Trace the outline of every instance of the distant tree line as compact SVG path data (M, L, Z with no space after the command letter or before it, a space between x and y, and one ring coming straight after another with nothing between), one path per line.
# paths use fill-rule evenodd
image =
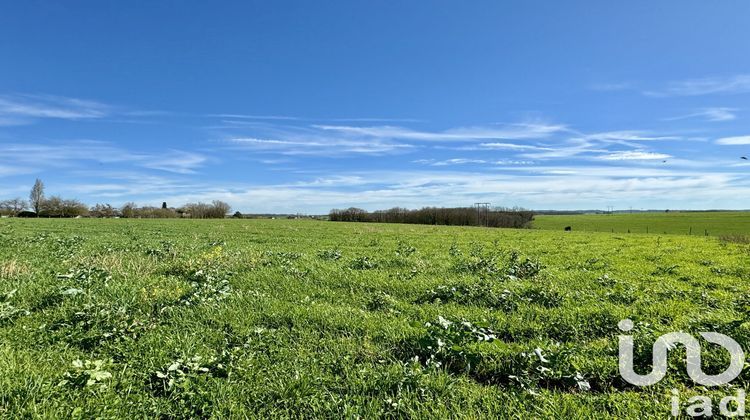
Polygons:
M417 209L395 208L371 212L358 208L353 207L346 209L332 209L329 214L329 220L334 221L421 224L467 226L480 226L510 228L525 228L529 226L533 218L533 212L519 208L497 208L491 209L468 207L448 208L428 207Z
M216 218L224 218L231 212L231 208L227 203L216 200L211 203L189 203L177 208L169 208L165 201L161 207L139 206L131 202L117 208L109 204L99 204L89 207L77 199L65 199L58 196L45 197L43 181L37 179L29 195L29 201L18 198L6 200L0 200L0 216L9 217L42 217L55 218L78 217L111 218L117 217L128 218L197 218L201 219Z

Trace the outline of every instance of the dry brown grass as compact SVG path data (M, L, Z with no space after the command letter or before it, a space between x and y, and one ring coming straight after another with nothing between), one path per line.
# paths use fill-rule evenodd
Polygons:
M97 267L103 269L111 275L117 277L125 277L132 276L143 277L153 274L156 270L156 265L150 263L147 259L143 258L139 259L125 258L120 254L119 253L108 254L89 256L82 256L75 259L74 264L85 267Z
M719 236L719 239L723 242L734 243L739 244L743 244L745 245L750 244L750 236L741 234L728 234Z
M31 273L31 269L26 265L15 260L9 260L11 261L0 262L0 279L9 279L16 278L20 276L27 275Z

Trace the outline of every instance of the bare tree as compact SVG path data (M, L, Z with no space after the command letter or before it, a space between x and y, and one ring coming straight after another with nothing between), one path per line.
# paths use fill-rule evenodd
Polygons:
M196 219L217 218L224 218L231 210L231 206L223 201L216 200L209 204L200 202L196 203L188 203L181 209L184 214L188 215L188 217Z
M0 201L0 215L3 216L13 216L14 214L12 207L10 203L10 200L3 200L5 201Z
M19 197L14 198L8 201L12 209L15 213L19 213L25 209L26 209L28 205L27 202Z
M0 215L11 216L15 216L22 211L27 207L27 203L23 200L19 198L16 198L7 200L0 201Z
M214 208L212 212L212 218L223 218L227 216L231 211L231 206L223 201L218 200L214 200L212 203Z
M30 193L30 206L38 216L41 210L44 200L44 184L40 179L36 179L35 183Z
M136 212L137 206L136 204L132 202L128 202L122 206L120 211L122 215L122 217L127 218L132 218L136 217Z
M71 217L86 216L89 212L88 208L85 204L80 201L76 199L64 199L62 205L63 203L63 217Z
M41 209L40 215L47 217L70 217L85 216L88 212L88 208L81 202L75 199L64 199L58 196L53 196L48 199L45 199Z
M89 213L91 217L102 218L112 218L118 216L118 211L113 207L109 204L98 204L98 203L89 209Z
M37 216L50 217L64 217L64 210L63 199L59 196L53 195L48 198L44 199L40 205L38 212L36 210Z

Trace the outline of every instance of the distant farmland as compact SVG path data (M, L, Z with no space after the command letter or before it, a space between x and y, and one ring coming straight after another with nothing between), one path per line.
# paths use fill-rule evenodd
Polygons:
M606 232L625 233L646 233L720 236L718 235L750 234L750 212L667 212L663 213L654 213L579 215L537 215L533 223L533 228L545 230L562 230L569 225L573 231Z

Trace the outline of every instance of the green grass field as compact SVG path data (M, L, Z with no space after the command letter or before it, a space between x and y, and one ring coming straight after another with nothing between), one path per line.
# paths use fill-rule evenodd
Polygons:
M658 335L671 331L719 331L730 335L747 349L750 342L749 246L722 242L715 237L547 231L271 220L22 220L0 219L0 417L205 418L327 417L332 418L540 418L667 418L672 387L687 396L699 393L718 397L730 391L694 387L677 352L672 354L670 374L661 383L647 388L630 387L617 373L618 320L634 319L639 371L650 369L650 346ZM704 371L722 371L726 357L719 349L705 348ZM750 377L745 371L734 384L747 388Z
M672 212L664 213L605 214L567 215L536 215L532 228L546 230L557 230L561 231L567 226L571 226L574 231L594 232L635 233L645 233L718 236L723 235L745 235L750 234L750 212Z

